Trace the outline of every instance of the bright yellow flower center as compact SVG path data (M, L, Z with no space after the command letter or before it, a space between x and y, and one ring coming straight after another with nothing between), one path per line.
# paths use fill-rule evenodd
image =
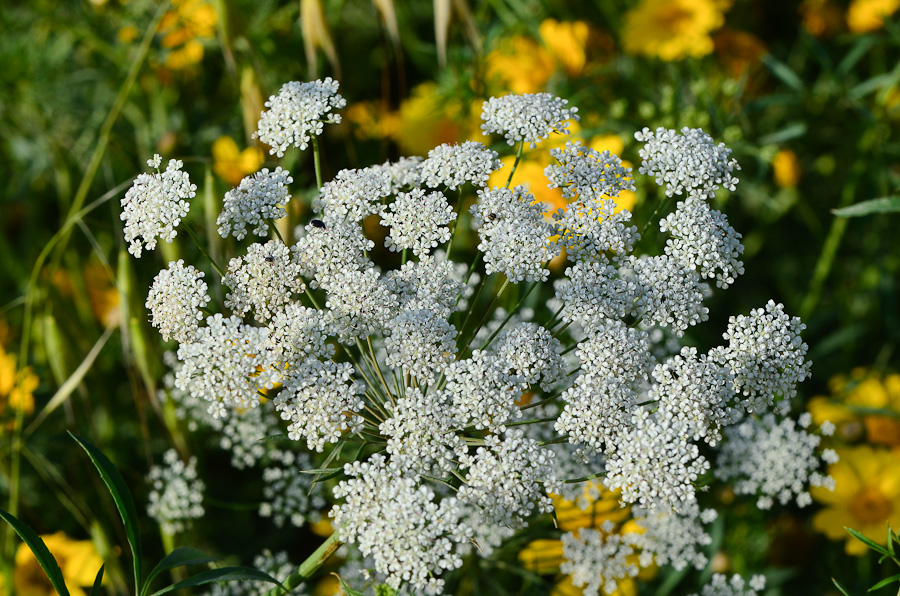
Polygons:
M849 508L854 517L862 524L881 522L889 518L893 510L890 500L883 495L879 490L871 487L865 487L852 498Z

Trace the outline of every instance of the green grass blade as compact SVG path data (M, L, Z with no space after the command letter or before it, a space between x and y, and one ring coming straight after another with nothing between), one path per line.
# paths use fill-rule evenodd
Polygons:
M180 589L198 586L211 583L228 581L249 580L264 581L278 585L282 585L278 580L263 572L249 567L222 567L224 568L212 569L197 574L189 578L166 587L152 594L152 596L160 596Z
M69 596L63 577L62 572L56 560L38 534L26 524L5 510L0 509L0 518L7 522L29 547L46 574L59 596Z
M850 596L847 590L834 578L832 578L832 581L839 591L845 596Z
M854 529L847 527L844 528L853 536L874 550L885 555L889 555L888 550L883 546L877 543L860 532Z
M839 217L858 217L878 213L891 213L900 211L900 197L884 197L860 202L844 208L833 210L833 214Z
M868 591L871 592L886 586L892 583L900 581L900 574L897 574L890 577L884 579L879 582L871 587Z
M769 53L763 56L762 61L776 77L793 90L801 94L804 90L804 84L801 78L786 64L777 59Z
M174 550L163 558L149 574L144 584L143 592L145 593L151 583L160 573L180 566L193 565L207 563L219 560L219 557L213 557L197 549L190 547L179 547Z
M101 596L101 589L102 580L104 572L105 565L101 565L91 589L90 596Z
M123 522L127 539L132 550L135 581L135 594L141 594L141 574L140 570L141 556L140 532L137 513L132 496L123 478L111 461L95 446L82 438L69 431L69 435L84 449L97 469L113 498Z

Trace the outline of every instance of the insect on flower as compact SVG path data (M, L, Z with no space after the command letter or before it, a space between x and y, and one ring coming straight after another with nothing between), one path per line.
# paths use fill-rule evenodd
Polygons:
M313 219L310 223L315 227L321 229L325 229L326 227L325 223L321 220L317 219Z

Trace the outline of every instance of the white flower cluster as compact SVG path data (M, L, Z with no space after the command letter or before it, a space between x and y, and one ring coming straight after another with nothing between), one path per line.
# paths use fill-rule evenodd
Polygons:
M488 429L499 432L505 429L505 425L509 420L521 417L522 413L515 401L522 392L503 380L506 378L500 361L493 353L475 350L468 359L453 361L447 370L445 390L450 397L452 414L458 427L473 426L476 430Z
M395 162L388 161L383 164L371 166L369 169L382 172L389 177L391 186L391 194L396 194L404 190L408 190L419 186L423 183L421 166L424 158L417 156L411 157L401 157Z
M175 229L190 210L188 200L195 196L197 187L191 183L187 173L182 171L183 163L178 160L170 160L164 172L158 173L162 158L157 154L146 163L152 168L158 169L156 173L152 174L143 173L137 176L132 186L121 201L122 211L120 219L125 222L124 231L125 240L129 243L128 252L136 257L140 257L144 248L151 250L155 249L158 238L171 243L177 234Z
M549 238L554 234L554 226L544 221L541 207L523 185L511 189L497 187L478 191L478 201L470 210L473 217L473 225L478 231L481 241L477 250L484 252L485 272L490 274L496 271L504 273L513 284L522 281L545 281L550 272L542 266L557 255L559 251L556 243Z
M639 287L635 309L636 313L645 323L658 325L662 327L671 327L676 334L680 335L689 328L708 319L708 308L702 304L707 289L695 271L688 269L665 255L638 258L631 256L628 264Z
M259 596L275 586L271 583L261 580L238 580L212 583L209 591L205 596ZM277 579L282 581L297 567L289 562L288 553L283 551L273 554L266 549L253 559L253 567ZM290 593L299 596L307 593L301 586Z
M547 496L547 492L558 492L559 481L555 477L552 464L555 453L541 446L535 441L525 437L523 432L513 429L505 432L502 439L496 435L489 435L473 456L467 456L461 465L469 468L463 485L459 488L458 497L478 506L487 517L499 524L514 527L523 525L524 519L537 512L547 513L553 510L552 500Z
M417 310L406 310L388 324L384 344L387 353L386 364L390 367L411 375L424 384L431 384L438 374L445 372L457 351L456 340L456 330L447 320L432 310L423 309Z
M640 237L635 226L627 225L633 215L625 209L615 213L616 205L612 200L600 200L588 199L582 202L576 202L569 204L565 211L561 210L553 214L561 236L559 242L566 252L569 259L575 261L595 261L606 255L617 262L629 254Z
M289 303L293 295L301 293L306 289L300 278L301 268L292 258L290 249L278 240L271 240L265 244L257 243L250 245L245 256L231 259L226 273L221 282L232 290L225 297L225 306L238 315L243 315L252 309L258 322L267 322Z
M537 93L533 94L511 94L500 97L492 97L484 102L481 117L483 121L481 128L484 134L499 133L504 135L509 145L513 145L517 142L523 142L534 148L552 133L569 134L569 120L578 121L577 107L568 107L568 101L548 93Z
M447 319L457 308L457 302L466 290L465 284L454 276L454 263L427 255L418 261L408 261L399 269L387 272L384 278L385 285L399 300L401 311L418 310L427 310Z
M566 279L556 287L556 297L562 302L563 308L561 315L564 321L577 323L588 333L592 333L603 326L609 320L620 319L632 312L637 299L638 285L633 281L619 275L618 271L605 256L600 255L596 260L579 262L565 270Z
M263 469L263 500L260 505L259 512L260 516L272 519L276 526L282 527L288 522L295 527L302 527L310 517L315 518L320 515L318 511L326 505L321 484L312 485L314 476L301 472L314 468L308 454L296 454L289 452L280 452L276 454L278 464Z
M321 215L326 224L345 222L351 223L361 221L370 215L379 214L385 209L380 200L390 195L392 185L390 175L380 169L369 168L360 170L341 170L334 179L324 185L319 196L313 202L313 210Z
M345 107L347 101L337 93L340 84L329 77L323 80L302 83L294 81L283 84L277 96L272 96L264 103L268 111L262 113L258 124L257 139L270 146L270 154L282 157L290 146L305 150L312 136L317 136L322 133L325 123L341 123L341 115L331 111Z
M819 455L816 450L822 438L805 430L789 417L779 422L773 414L767 414L760 418L748 418L736 426L726 429L725 434L727 439L716 461L715 476L727 482L733 482L735 494L760 495L756 505L761 509L769 509L776 499L783 505L794 499L800 508L811 504L812 500L807 490L808 486L824 487L833 490L835 485L834 479L817 471L823 462L832 463L837 461L837 454L829 448ZM807 416L800 422L808 424L810 420Z
M456 219L456 215L443 194L437 191L426 194L423 189L415 189L408 193L401 192L390 206L390 212L383 215L381 221L382 225L390 228L390 234L384 243L387 249L396 252L410 248L415 256L422 257L441 244L450 240L451 232L447 226Z
M446 187L453 191L467 182L477 186L482 187L486 185L489 177L493 172L502 168L502 164L498 158L498 154L476 141L468 141L459 145L443 144L429 151L428 158L421 163L420 168L422 182L430 188L437 188Z
M755 575L747 583L740 575L734 574L729 581L726 575L715 573L711 578L710 583L704 586L699 596L757 596L765 590L766 581L764 576L760 575ZM698 596L696 593L691 596Z
M446 395L441 392L434 392L427 395L416 387L406 389L406 394L392 406L388 405L390 417L380 425L379 430L387 439L387 452L403 466L420 473L430 474L437 470L447 472L454 468L455 464L467 455L467 448L464 439L455 433L453 420L449 413Z
M658 185L665 186L667 196L686 194L702 197L713 197L720 186L734 192L738 180L731 172L741 169L736 160L730 157L732 152L721 143L716 145L711 136L701 129L682 128L680 132L660 127L654 132L647 128L635 133L635 139L646 144L638 151L642 161L639 173L654 176Z
M182 365L176 376L176 387L210 403L209 410L213 417L220 418L226 415L226 407L255 407L259 405L259 391L273 388L280 379L277 364L268 348L268 329L244 325L238 317L225 318L219 313L207 318L205 327L199 328L192 342L180 344L177 353Z
M353 379L353 366L348 363L339 363L311 358L289 371L283 382L284 387L273 400L276 410L280 412L283 420L289 421L288 437L295 441L306 438L308 448L319 452L323 451L326 442L335 443L339 440L343 431L358 432L362 426L362 420L354 415L366 405L360 397L366 386L361 382Z
M565 365L561 356L562 345L546 328L532 322L522 322L500 333L497 337L491 349L498 359L503 368L504 382L513 385L520 385L525 389L532 385L539 385L546 392L564 377Z
M563 551L563 561L560 567L560 571L571 576L573 585L582 589L585 596L599 596L602 592L609 595L617 591L619 580L637 576L639 568L631 558L634 551L621 535L612 533L613 523L606 520L599 530L588 528L580 528L577 533L567 532L562 535Z
M171 339L180 342L189 342L193 337L203 316L202 311L210 301L207 284L203 281L204 273L189 265L185 268L183 259L169 263L168 268L160 271L155 278L147 298L146 307L150 312L152 326L158 328L164 341Z
M701 570L706 566L708 559L703 550L712 543L712 539L706 532L704 526L713 522L717 517L716 511L712 509L700 510L696 504L688 507L680 513L670 510L659 509L654 511L646 511L637 506L633 510L635 521L643 532L626 534L627 541L636 548L641 550L640 560L641 567L670 565L678 571L690 567Z
M624 190L634 191L635 187L631 175L632 169L624 167L620 158L608 151L600 152L592 148L583 146L579 141L568 141L563 148L550 149L550 155L559 163L550 165L543 171L550 182L549 188L561 187L564 198L600 199L604 196L616 197Z
M684 201L679 201L676 210L660 221L660 230L672 234L666 243L665 253L690 269L697 269L702 277L716 279L717 287L724 288L735 282L736 277L744 273L743 264L739 257L745 252L740 240L742 236L729 225L725 214L710 208L706 201L695 197L689 197Z
M454 546L469 541L472 531L459 521L463 511L456 498L448 497L435 502L435 493L412 477L406 476L393 464L387 462L383 456L375 454L366 462L354 462L345 465L344 471L349 478L338 483L333 492L336 498L345 500L345 504L335 505L331 514L343 540L357 544L362 554L373 558L376 571L385 576L385 584L396 590L405 582L418 592L428 594L441 594L444 581L434 575L441 570L456 569L462 565L462 559L454 550Z
M197 477L196 458L191 457L186 465L173 448L164 453L164 465L151 467L147 480L152 486L149 496L148 515L158 522L163 532L172 535L187 529L193 520L203 517L204 511L202 504L205 483Z
M272 172L265 168L258 172L241 180L239 186L225 194L223 209L217 218L218 232L224 239L230 234L236 239L241 240L247 235L247 226L254 226L252 233L258 236L267 236L270 222L281 218L287 215L286 207L291 198L288 187L293 181L288 171L278 167Z
M314 220L305 227L305 233L291 248L302 275L307 278L314 277L310 282L310 287L327 289L337 285L336 278L350 271L360 271L371 266L364 252L374 248L374 242L366 238L359 223L325 223L320 220Z

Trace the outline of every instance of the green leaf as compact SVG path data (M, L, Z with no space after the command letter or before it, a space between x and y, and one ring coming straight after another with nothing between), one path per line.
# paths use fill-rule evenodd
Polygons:
M102 581L105 565L101 565L91 589L90 596L101 596L101 587Z
M26 524L5 510L0 509L0 518L7 522L29 547L46 574L59 596L69 596L61 571L56 560L38 534Z
M338 580L341 587L347 596L364 596L362 593L353 589L346 583L344 579L340 577L337 573L332 573Z
M890 577L884 579L873 586L867 591L871 592L895 582L900 581L900 574L897 574Z
M886 548L875 542L860 532L851 528L845 527L846 530L853 536L868 546L872 549L882 554L889 555L889 553Z
M762 61L774 75L789 87L795 91L800 92L804 91L804 85L802 79L788 66L774 57L770 53L763 56Z
M845 596L850 596L847 590L834 578L832 578L832 581L839 591Z
M219 557L213 557L197 549L190 547L179 547L174 550L163 558L154 568L150 573L144 582L143 593L146 593L152 581L162 572L181 566L201 564L207 563L219 560Z
M308 470L299 470L299 473L317 475L327 474L331 474L343 471L344 467L338 467L334 468L323 468Z
M876 213L891 213L900 211L900 197L884 197L860 202L845 208L833 210L833 214L839 217L858 217Z
M771 144L779 144L803 136L807 131L807 125L801 121L787 126L780 130L769 134L759 139L759 143L764 145Z
M126 537L132 550L135 587L135 594L142 594L140 583L141 579L140 565L141 561L141 553L140 532L137 513L132 496L123 478L111 461L95 446L68 430L70 436L84 449L94 464L112 496L124 525Z
M893 534L890 523L888 521L887 526L887 549L891 556L893 557L895 554L893 543Z
M189 578L166 587L152 594L152 596L160 596L180 589L202 585L210 583L231 581L246 580L266 581L280 586L282 584L277 580L264 572L248 567L223 567L216 569L211 569L197 574Z

